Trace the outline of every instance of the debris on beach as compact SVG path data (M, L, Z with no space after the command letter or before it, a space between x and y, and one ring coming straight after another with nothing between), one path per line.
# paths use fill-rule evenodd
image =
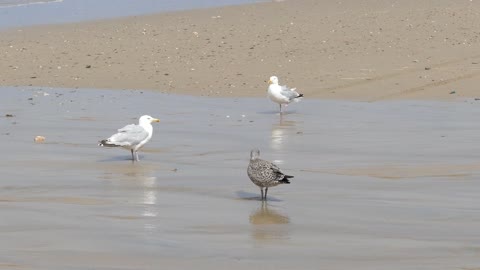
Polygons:
M45 142L46 138L43 136L37 136L34 138L34 142L37 143L41 143Z
M43 91L37 91L34 93L34 97L37 97L39 95L44 96L48 96L51 95L47 92ZM28 100L33 100L33 98L29 98Z
M448 94L456 94L456 92L457 91L453 90Z
M5 117L14 117L14 115L12 114L5 114Z

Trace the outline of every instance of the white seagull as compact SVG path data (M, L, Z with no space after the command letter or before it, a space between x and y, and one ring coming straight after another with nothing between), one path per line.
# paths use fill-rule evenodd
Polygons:
M278 103L280 107L280 113L282 113L282 104L288 104L293 101L298 102L303 96L303 94L299 94L296 90L296 88L289 88L286 86L280 86L278 81L278 77L274 76L271 76L269 80L268 95L269 98L274 102Z
M139 125L131 124L117 130L119 132L99 142L99 146L112 147L122 147L131 151L132 157L132 161L139 161L138 150L144 146L151 138L153 134L153 128L151 124L153 122L160 122L160 120L152 117L148 115L144 115L139 118Z

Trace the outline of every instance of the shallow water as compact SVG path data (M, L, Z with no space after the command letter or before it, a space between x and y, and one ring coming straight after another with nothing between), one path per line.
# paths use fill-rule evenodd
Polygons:
M196 0L103 0L48 0L44 1L26 0L14 0L4 1L0 0L0 29L4 28L19 27L41 24L52 24L65 23L130 16L136 16L164 12L233 5L259 2L263 2L266 0L204 0L200 1Z
M64 0L0 0L0 8L7 8L23 6L27 5L42 4L50 4L54 2L61 2Z
M288 107L286 116L277 114L277 107L266 99L202 98L135 91L69 90L42 88L1 88L0 113L1 180L0 185L0 269L158 269L159 265L173 269L245 269L470 269L480 266L480 185L478 181L480 170L478 145L480 102L470 101L453 103L405 101L367 103L361 102L306 100ZM140 154L141 163L132 164L128 150L99 148L96 143L124 125L135 122L141 114L149 114L162 120L154 125L154 136ZM253 146L261 149L263 158L275 161L286 173L295 175L292 184L271 188L267 205L259 201L260 192L246 177L249 151ZM36 135L46 136L46 142L37 144L32 141Z

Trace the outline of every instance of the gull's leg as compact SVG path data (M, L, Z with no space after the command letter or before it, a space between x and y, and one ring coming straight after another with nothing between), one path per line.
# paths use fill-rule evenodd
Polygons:
M280 109L280 113L282 113L282 104L279 104Z
M139 161L138 151L135 151L136 159L136 161Z
M260 188L261 192L261 200L263 201L264 196L263 189L262 187Z
M265 190L265 201L267 201L267 195L268 187L266 187Z
M135 161L134 152L133 148L132 150L131 148L132 161Z

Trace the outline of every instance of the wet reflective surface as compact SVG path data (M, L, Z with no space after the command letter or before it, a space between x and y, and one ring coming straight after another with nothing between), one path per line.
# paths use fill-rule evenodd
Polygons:
M405 101L372 103L308 100L287 107L287 114L279 116L275 105L266 99L205 98L165 95L151 92L6 88L1 88L0 111L1 180L0 185L0 269L157 269L159 265L173 269L245 269L317 269L321 266L330 269L471 269L480 266L480 195L480 156L478 146L480 103L472 101L454 103ZM153 138L140 153L140 163L131 163L129 151L97 147L97 142L126 124L134 123L142 114L149 114L162 120L154 128ZM291 184L270 189L268 203L259 202L259 189L251 183L246 174L250 149L258 146L264 159L275 161L287 173L295 176ZM33 143L36 135L46 136L45 143Z
M204 8L253 3L263 1L251 0L204 0L200 1L190 0L164 0L160 1L156 0L45 0L41 1L31 0L0 0L0 29L29 26L43 24L55 24L114 18L118 17L135 16L164 12Z

